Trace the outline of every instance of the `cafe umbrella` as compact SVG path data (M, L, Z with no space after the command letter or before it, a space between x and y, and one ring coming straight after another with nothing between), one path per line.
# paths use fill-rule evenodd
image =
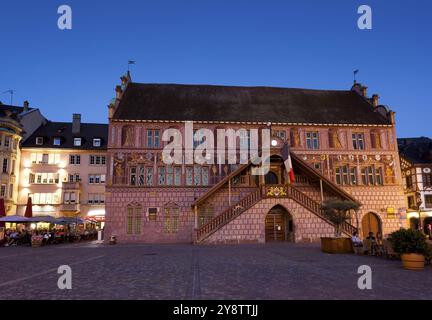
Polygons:
M11 215L13 216L7 216L0 218L0 222L18 223L28 223L30 219L23 216L15 215Z
M29 218L29 222L36 222L34 223L41 222L50 223L55 224L56 223L56 219L54 217L45 215L47 216L36 216Z
M4 199L2 198L0 198L0 218L5 217L6 215L5 207L4 203ZM0 221L0 228L5 228L5 223L4 221Z

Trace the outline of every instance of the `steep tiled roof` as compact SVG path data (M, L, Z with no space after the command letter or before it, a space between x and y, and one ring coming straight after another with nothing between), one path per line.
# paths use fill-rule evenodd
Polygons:
M135 120L151 120L236 121L245 122L250 121L265 122L331 124L360 124L389 125L389 120L373 110L371 104L354 91L315 90L266 87L246 87L203 85L160 84L143 84L130 82L127 87L112 119Z
M398 145L400 154L409 161L414 164L432 163L432 139L425 137L420 137L416 138L398 138Z
M95 150L107 150L108 134L108 124L81 123L80 133L76 134L72 134L72 123L62 122L53 122L49 121L37 129L22 145L23 148L63 148L72 149ZM101 147L93 147L93 138L101 138ZM55 137L61 137L61 146L54 146L53 141ZM83 139L80 147L74 145L74 139L80 137ZM37 145L36 143L36 137L43 137L43 145Z

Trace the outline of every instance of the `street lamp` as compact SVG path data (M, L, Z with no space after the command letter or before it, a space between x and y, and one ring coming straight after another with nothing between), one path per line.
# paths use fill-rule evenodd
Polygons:
M419 229L422 230L421 213L421 206L423 202L421 196L420 192L416 192L416 202L418 210L419 221L418 226L419 224Z

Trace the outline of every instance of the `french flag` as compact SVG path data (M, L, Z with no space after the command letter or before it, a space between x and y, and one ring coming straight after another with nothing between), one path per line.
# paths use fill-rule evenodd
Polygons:
M290 153L288 145L288 142L285 142L283 147L281 151L281 153L284 163L286 170L288 173L289 179L291 184L295 182L295 178L292 163Z

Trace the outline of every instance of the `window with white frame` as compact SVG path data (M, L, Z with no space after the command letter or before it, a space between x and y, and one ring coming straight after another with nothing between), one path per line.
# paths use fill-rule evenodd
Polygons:
M80 175L77 173L73 174L69 174L68 182L78 182L82 181L80 179Z
M93 141L93 146L96 147L100 147L101 145L101 139L99 138L94 138Z
M60 154L52 154L36 153L32 153L30 154L31 162L34 164L59 164L60 162Z
M54 137L53 141L53 145L56 146L60 146L61 144L61 138L59 137Z
M4 173L8 173L9 171L9 160L8 158L4 158L3 160L2 171Z
M35 140L36 145L43 145L43 137L36 137L36 142Z
M0 197L4 198L6 194L6 185L4 184L2 184L0 188Z
M310 132L306 132L306 145L307 149L319 149L319 133L316 131L312 131Z
M105 182L105 175L101 174L90 174L88 177L88 183L91 184L104 184Z
M78 137L76 138L74 138L74 146L81 146L82 142L82 138Z
M29 176L29 183L32 184L55 184L59 183L59 174L57 173L30 173Z
M363 167L361 170L362 184L365 185L383 185L383 174L382 169L383 168L372 165L373 166Z
M75 191L66 191L65 193L64 191L64 195L63 202L65 204L73 204L77 203L77 195Z
M88 204L95 205L100 205L105 203L105 194L103 193L89 193L88 196Z
M31 199L32 197L32 203L37 205L54 204L59 204L59 195L55 193L29 193L28 195Z
M353 148L356 150L364 150L365 148L364 138L364 134L362 133L354 133L352 134L352 138Z
M9 136L5 136L4 146L7 148L9 148L11 144L11 137Z
M90 165L105 165L106 163L106 156L98 155L90 155L89 160Z
M81 159L80 155L70 155L69 158L69 163L75 165L79 165L80 163L80 159Z
M147 147L150 148L159 148L160 146L159 134L159 130L157 129L147 129Z

